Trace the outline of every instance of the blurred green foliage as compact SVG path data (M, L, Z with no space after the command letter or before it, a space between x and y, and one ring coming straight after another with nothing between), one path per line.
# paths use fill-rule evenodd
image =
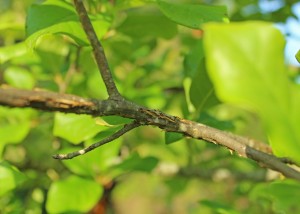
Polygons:
M204 39L207 61L207 66L219 98L225 101L236 105L240 105L257 113L264 122L269 140L275 154L282 157L288 156L297 161L300 162L298 151L300 150L300 135L297 124L299 123L300 119L298 112L300 108L300 96L299 89L296 84L289 80L288 73L284 63L283 51L284 47L284 38L282 34L269 23L257 22L249 23L235 23L227 25L212 24L208 24L205 29L206 35ZM215 59L219 59L217 64Z
M84 155L68 161L58 161L51 158L53 154L78 150L109 136L130 120L116 117L91 118L91 116L41 112L29 109L11 109L0 106L0 213L103 213L103 208L109 213L171 213L298 213L300 208L297 201L300 187L297 182L278 179L277 173L262 168L254 162L231 155L227 149L171 133L165 133L152 127L139 128L112 142ZM283 22L293 14L291 8L296 1L287 1L277 8L273 7L267 12L261 10L261 1L208 1L201 1L179 0L175 1L145 0L126 1L122 0L87 0L86 4L96 31L103 44L118 87L125 97L142 105L206 124L221 129L268 142L268 136L274 149L279 155L289 156L298 160L299 136L297 111L298 105L299 87L291 81L291 68L284 65L282 51L284 39L271 23L253 22L243 22L252 19L264 21ZM107 94L94 61L91 50L70 1L1 0L0 9L0 83L24 89L40 88L53 91L100 99L105 99ZM224 24L231 21L242 21L238 24ZM218 24L206 23L219 20Z

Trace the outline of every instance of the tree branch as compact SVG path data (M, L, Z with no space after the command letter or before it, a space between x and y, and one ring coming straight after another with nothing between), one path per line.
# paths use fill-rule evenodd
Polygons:
M98 108L95 102L91 99L82 98L74 95L62 94L52 92L38 89L33 91L23 90L18 89L5 86L1 86L0 89L0 105L8 106L13 107L29 107L45 111L58 111L68 113L84 114L88 114L93 115L93 112Z
M52 92L38 90L34 91L29 91L6 87L0 87L0 105L12 107L28 107L48 111L59 111L68 113L85 114L96 116L101 116L114 115L134 119L138 125L150 125L158 127L165 131L181 133L192 138L204 140L216 144L226 147L231 150L236 152L240 156L251 159L266 167L277 171L283 174L284 176L300 180L300 173L294 169L283 163L281 159L270 154L268 147L266 151L260 150L250 147L251 143L251 140L246 138L222 131L202 124L187 120L174 116L166 114L158 110L149 109L131 102L124 99L120 100L114 100L110 99L106 100L96 100L83 98L72 95L64 95Z
M89 147L73 152L65 154L59 154L53 155L53 158L62 160L65 159L71 159L77 156L82 155L95 149L96 148L101 146L116 139L120 137L124 134L137 127L141 125L135 121L133 123L127 124L121 129L112 135L102 140L101 141L91 145Z
M108 92L109 98L114 99L122 99L122 97L119 92L114 82L108 63L103 47L98 39L94 29L88 16L82 0L74 0L74 4L84 30L91 44L97 65Z
M284 176L300 180L300 173L294 169L283 163L282 159L275 157L272 153L270 147L258 142L201 124L174 116L166 114L158 110L149 109L126 100L119 93L113 80L103 48L97 37L83 4L82 0L74 0L74 4L85 32L92 46L96 62L103 80L106 86L109 97L107 100L101 100L89 99L76 96L38 90L33 91L29 91L5 87L0 87L0 105L23 108L28 107L48 111L58 111L67 113L86 114L97 116L114 115L134 119L134 122L125 126L125 127L109 137L87 148L68 154L62 154L54 155L54 158L61 159L69 159L85 153L94 149L119 137L129 131L141 125L152 125L158 127L164 131L181 133L196 139L200 139L226 147L232 151L234 151L240 156L254 160L268 168L281 172Z

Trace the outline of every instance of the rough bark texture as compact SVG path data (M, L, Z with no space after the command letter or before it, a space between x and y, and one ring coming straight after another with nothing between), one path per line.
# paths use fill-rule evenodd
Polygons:
M124 99L117 100L113 99L103 100L97 100L79 97L74 95L69 95L39 90L29 91L6 87L0 88L0 105L25 108L28 107L46 111L58 111L67 113L86 114L97 116L102 116L115 115L124 117L134 119L136 124L129 129L116 134L116 136L111 138L87 151L80 150L72 155L68 154L56 155L55 158L60 159L70 159L76 156L81 155L95 148L111 141L131 130L137 126L150 125L158 127L165 131L181 133L186 136L207 141L216 144L226 147L231 150L236 152L240 156L252 159L258 162L266 167L280 172L287 177L300 180L300 173L282 162L282 160L272 155L271 150L268 146L262 143L228 133L202 124L187 120L174 116L166 114L158 110L149 109L131 102Z

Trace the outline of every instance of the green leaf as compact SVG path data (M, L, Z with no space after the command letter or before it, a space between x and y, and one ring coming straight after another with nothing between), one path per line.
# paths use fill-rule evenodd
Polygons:
M120 117L121 116L103 116L105 117L100 117L109 124L112 125L118 125L127 124L131 122L132 120L132 119Z
M206 24L205 29L204 44L207 60L207 65L210 77L214 84L218 97L223 101L243 107L258 113L264 122L269 139L275 154L289 157L300 162L300 134L299 127L300 117L299 113L300 105L300 93L299 86L293 85L288 79L286 69L284 63L283 51L285 42L283 36L271 23L259 22L248 22L244 23L220 24Z
M117 29L118 31L135 38L141 39L142 38L149 38L153 37L155 38L160 37L168 39L174 36L177 32L177 26L163 15L160 11L153 7L144 7L134 8L126 11L127 16L125 20Z
M86 36L82 28L77 15L72 5L60 0L49 0L41 4L33 4L29 9L27 18L26 23L26 32L28 37L26 41L30 47L34 47L35 44L40 37L44 35L51 34L62 34L67 35L71 38L75 40L77 44L82 45L87 45L89 44ZM98 38L101 38L107 31L111 23L106 18L99 15L100 16L90 16L93 25L96 31Z
M235 211L231 206L218 201L205 200L201 200L199 203L204 206L208 207L216 212L216 213L221 214L237 214L240 212Z
M24 31L24 23L17 20L18 19L13 19L15 11L13 10L7 10L7 13L5 10L5 5L4 8L2 3L1 5L2 7L0 27L0 37L3 38L4 43L4 45L7 40L11 42L12 41L22 40L24 37L25 32ZM11 13L10 15L8 14ZM11 14L11 18L10 16Z
M0 107L0 154L2 154L2 151L5 145L9 143L19 143L26 137L30 130L30 126L31 118L33 114L33 110L29 109L9 109L4 107Z
M189 179L187 177L183 176L175 176L173 177L168 178L170 179L165 179L164 181L169 190L171 194L176 196L177 195L185 191L188 187L189 183Z
M190 99L193 106L197 109L198 113L200 113L205 109L209 108L219 103L219 102L216 96L212 83L209 78L203 60L199 60L203 62L198 66L198 71L193 78L192 81L189 92Z
M104 126L100 126L96 124L96 119L92 118L92 116L86 115L67 114L61 113L56 113L55 115L54 122L54 126L53 133L54 135L65 139L69 141L74 144L77 144L83 141L87 140L91 138L101 131L105 129L105 127Z
M256 185L252 191L251 192L250 198L251 198L257 202L262 202L263 200L261 199L266 199L271 202L273 206L272 207L274 212L279 213L299 213L300 211L299 201L300 195L300 186L299 182L294 181L290 180L281 180L283 181L278 181L270 183L264 183Z
M177 23L188 27L197 29L201 29L203 24L207 22L219 22L228 21L227 14L226 16L227 11L225 6L214 6L195 4L178 4L159 0L157 2L158 6L163 13L171 20Z
M192 40L192 42L191 42L193 45L189 50L184 59L184 67L185 77L189 77L193 78L198 71L202 63L203 65L204 54L203 45L203 41L201 40Z
M100 198L103 193L103 188L96 182L92 180L86 179L76 176L71 176L66 179L57 181L52 183L49 190L47 199L46 208L49 213L59 213L76 212L87 213L97 202Z
M203 123L209 126L211 126L218 129L230 131L233 131L235 127L233 121L229 120L221 120L206 112L202 112L198 118L195 120L198 122Z
M300 63L300 51L299 49L295 56L298 62Z
M23 55L26 53L27 53L27 48L24 42L23 42L12 45L3 47L0 48L0 63L2 64L7 61Z
M68 57L72 58L70 57L72 56L68 56L68 52L70 55L70 49L68 45L67 43L66 45L65 39L51 34L46 34L48 35L44 35L42 40L39 40L38 46L35 49L34 53L38 57L43 68L44 73L49 75L52 80L53 76L53 75L57 75L58 73L63 76L66 72L69 65L68 63L70 63Z
M0 196L1 196L17 187L24 182L26 178L25 177L21 172L13 166L8 163L4 161L1 161L0 164Z
M183 135L181 133L169 132L165 132L165 142L166 144L170 144L175 142L178 141L183 138Z
M100 75L98 70L95 70L95 66L93 62L90 62L94 59L90 57L91 55L85 52L84 55L84 56L81 60L81 66L80 68L82 72L86 72L88 75L85 76L85 77L87 81L87 87L86 91L88 92L89 97L100 99L106 99L108 95L107 96L107 92L105 89L105 85Z
M151 172L157 165L159 161L157 158L153 157L139 157L141 156L137 153L133 153L133 154L121 163L112 167L111 170L112 172L115 176L121 174L126 173L132 171Z
M208 76L205 65L204 59L204 55L203 44L202 40L198 40L185 57L184 64L185 75L189 81L185 80L184 87L188 105L189 105L191 110L195 111L199 114L205 109L210 107L218 103L218 100L215 94L213 86ZM188 82L190 84L185 84Z
M19 88L26 89L31 89L34 87L35 81L35 80L32 74L27 70L21 67L14 66L16 67L10 67L5 70L4 74L4 78L6 82L12 86Z

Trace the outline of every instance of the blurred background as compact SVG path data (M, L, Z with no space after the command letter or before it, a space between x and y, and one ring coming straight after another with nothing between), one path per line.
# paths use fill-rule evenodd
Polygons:
M84 156L67 161L53 160L50 156L59 152L73 151L100 140L117 130L129 120L115 117L93 118L86 116L79 117L57 113L40 112L32 109L12 109L0 107L0 157L1 163L0 174L6 175L8 167L15 173L5 182L11 182L14 176L13 188L3 189L8 183L0 183L0 213L93 213L148 214L221 213L280 213L281 208L296 213L300 208L296 207L291 208L289 202L275 203L276 195L281 199L284 194L279 187L269 188L266 184L271 180L280 177L277 173L262 168L252 161L241 158L218 146L172 134L166 134L158 128L150 127L141 127L110 143ZM208 78L199 59L201 53L203 31L178 25L166 18L155 5L153 0L87 0L86 4L92 18L101 20L94 26L99 33L118 87L125 97L139 104L184 118L196 121L221 129L267 142L260 119L253 113L222 103L215 97L206 102L196 101L189 97L190 90L204 98L205 94L201 95L201 86L210 87ZM33 4L40 4L45 1L23 0L1 0L0 9L0 84L26 89L40 88L57 92L74 94L85 97L105 99L107 94L92 57L90 48L85 46L79 47L73 39L65 35L55 34L44 35L37 40L33 48L28 48L29 44L24 42L26 38L26 21L32 21L27 15L35 12ZM256 20L272 22L286 37L285 59L290 77L294 81L299 82L299 65L294 56L300 48L300 1L286 0L269 1L265 0L205 0L201 1L177 0L178 3L199 3L211 5L226 5L230 22ZM196 72L201 73L200 82L192 81Z

